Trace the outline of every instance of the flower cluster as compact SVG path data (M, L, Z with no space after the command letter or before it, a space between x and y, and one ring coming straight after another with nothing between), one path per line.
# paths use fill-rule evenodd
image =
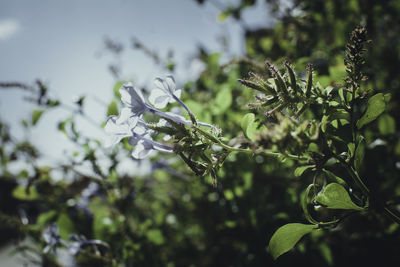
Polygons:
M191 118L191 113L188 107L180 100L181 90L176 88L174 80L172 76L167 76L165 80L158 78L155 79L155 87L150 94L149 99L150 105L146 102L144 97L140 91L133 87L131 83L124 84L119 90L122 102L124 106L118 116L111 116L106 120L105 131L111 136L107 141L106 146L111 146L118 143L125 137L129 137L129 144L135 147L132 152L132 156L137 159L142 159L149 155L152 151L158 151L166 153L173 153L173 147L153 140L151 135L154 131L149 126L143 118L143 114L147 112L162 117L158 126L164 127L169 126L168 121L175 123L178 125L190 126L194 123L177 114L169 112L164 112L158 109L163 108L169 103L177 102L185 108L189 113ZM212 127L211 125L204 123L199 123L200 125Z

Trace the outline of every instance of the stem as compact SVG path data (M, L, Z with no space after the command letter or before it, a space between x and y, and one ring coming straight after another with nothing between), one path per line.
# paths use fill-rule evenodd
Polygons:
M352 91L352 97L350 105L350 111L351 125L352 135L353 143L355 143L356 139L355 122L354 114L354 110L355 92L356 90L353 84ZM346 94L345 97L346 99Z
M184 104L182 100L179 99L176 95L172 93L173 98L186 110L193 124L196 125L197 123L197 122L194 115L190 109Z
M344 167L347 170L361 190L365 196L369 197L370 191L356 171L339 157L336 157Z
M399 217L391 211L388 207L384 207L384 209L383 210L385 214L398 224L400 224L400 217Z
M214 126L210 124L202 122L197 122L197 125L205 126L210 128L214 128Z
M150 112L159 116L173 121L177 123L179 123L185 125L191 125L191 122L184 120L183 121L180 117L171 115L161 111L157 109L150 106L151 105L146 105L146 106L149 111Z
M299 111L298 109L298 111L295 116L296 118L300 118L298 117L305 111L308 106L308 102L307 105L305 102Z
M177 115L175 116L161 111L149 105L146 105L147 110L152 113L164 118L174 121L174 122L189 126L191 126L193 123L189 121L185 120L181 118ZM202 122L196 122L196 124L203 126L210 127L208 128L213 128L214 126L210 124Z
M225 144L220 140L214 136L198 127L194 125L192 126L197 130L204 136L213 141L218 145L223 148L231 152L242 152L247 153L256 154L274 157L285 157L296 160L306 160L306 158L303 158L299 156L288 154L283 154L278 152L266 151L264 150L254 151L250 149L236 148Z

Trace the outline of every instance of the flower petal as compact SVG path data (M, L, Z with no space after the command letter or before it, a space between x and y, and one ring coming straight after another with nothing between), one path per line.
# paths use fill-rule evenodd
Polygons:
M146 124L138 123L137 124L134 128L131 128L132 133L135 135L144 136L147 132L148 129L147 128L145 125Z
M166 91L165 84L164 85L164 80L160 78L155 78L154 83L157 88L162 90L165 91Z
M107 136L109 137L105 140L105 144L104 147L107 148L108 148L118 143L125 137L126 137L128 136L118 135L114 135L112 136Z
M139 115L141 114L146 110L144 98L141 92L133 87L131 83L127 83L121 87L119 91L121 95L121 99L124 104L129 107L134 115Z
M127 121L130 117L134 116L130 108L128 107L124 107L123 109L122 107L120 114L117 119L116 122L117 124L121 124Z
M138 142L140 140L136 137L133 137L133 136L129 138L128 142L131 146L135 146Z
M107 134L118 135L129 133L129 128L127 124L119 124L117 123L118 117L116 116L110 116L107 120L104 129Z
M108 139L106 139L105 143L105 147L109 147L116 144L122 139L125 137L133 135L132 134L129 126L127 123L119 124L116 123L118 117L114 116L110 116L107 120L106 124L104 128L105 132L109 135Z
M172 94L175 92L176 88L175 81L173 77L171 76L167 76L165 80L165 82L167 86L168 89L171 93Z
M140 140L136 145L134 149L133 149L131 154L132 156L133 157L137 159L142 159L148 156L152 150L152 146L148 146L144 140Z
M182 93L182 90L180 89L176 90L175 89L174 95L178 98L180 98Z
M172 136L170 135L165 135L163 138L164 141L168 141L172 139Z
M164 90L157 88L156 88L152 90L149 97L149 101L154 107L159 108L164 108L168 103L170 99L171 98L169 94L167 94Z
M170 126L166 119L161 118L157 123L156 125L159 127L168 127Z

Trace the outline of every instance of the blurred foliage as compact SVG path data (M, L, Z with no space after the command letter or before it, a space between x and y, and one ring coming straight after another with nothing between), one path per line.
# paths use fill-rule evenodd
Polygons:
M81 117L90 120L84 112L85 98L81 98L69 109L72 115L59 121L58 128L77 149L68 153L63 164L45 167L39 163L42 155L30 140L17 140L5 122L0 123L0 239L2 246L12 240L29 240L28 244L21 242L17 250L24 255L27 262L44 266L60 266L59 249L66 248L79 266L262 266L273 264L273 258L267 251L268 242L276 229L289 222L306 222L301 206L304 190L315 179L307 165L297 170L293 160L284 161L260 155L230 154L219 171L217 188L213 187L211 177L200 178L195 176L185 164L174 156L157 156L151 159L151 172L143 176L132 177L123 170L122 159L129 159L129 164L134 164L130 156L127 142L111 150L105 150L100 142L82 134L76 127L76 118ZM314 85L318 81L322 87L346 85L345 46L351 31L359 24L365 25L370 41L363 71L368 78L360 87L371 94L391 93L392 97L382 116L363 127L359 127L365 137L362 153L350 145L349 152L364 155L358 166L360 174L377 199L390 200L389 207L398 207L400 198L399 172L400 167L399 114L400 58L400 1L342 0L293 1L288 7L277 0L267 0L277 21L274 25L256 29L246 29L243 38L246 44L247 57L235 59L228 63L221 62L221 53L211 53L200 47L196 58L204 63L205 69L196 80L185 82L183 100L200 120L220 126L224 137L241 142L258 130L254 120L264 113L256 109L249 115L247 103L253 101L254 92L236 81L249 78L249 72L264 73L266 79L271 78L262 62L270 60L280 67L285 60L290 60L296 72L306 80L306 65L311 62L315 68ZM303 265L314 266L328 265L343 266L397 266L399 261L400 230L397 224L377 213L352 215L332 230L315 231L302 239L299 245L274 263L279 266ZM26 128L34 127L52 109L65 107L65 103L49 97L47 87L39 81L32 85L0 82L0 88L21 88L37 106L30 119L22 122ZM241 21L243 11L258 1L237 1L237 6L230 6L211 0L203 0L199 4L216 3L221 10L220 19L231 17ZM169 55L164 59L134 38L132 48L141 50L167 69L174 72L175 64ZM116 98L110 101L106 115L117 114L120 107L118 91L122 81L118 80L114 89ZM108 39L106 46L123 55L124 49ZM118 69L110 67L113 75L118 78ZM368 107L360 104L359 115ZM340 183L339 177L332 173L330 177ZM89 171L82 172L82 165ZM384 203L374 202L378 207Z

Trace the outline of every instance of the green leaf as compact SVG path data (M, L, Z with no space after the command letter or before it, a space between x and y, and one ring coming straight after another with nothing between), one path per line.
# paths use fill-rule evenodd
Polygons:
M66 240L70 237L68 236L76 232L75 228L74 223L69 216L65 213L61 213L58 217L56 223L59 228L59 232L62 239Z
M118 115L118 109L117 102L114 100L109 104L107 112L107 116L116 115Z
M346 146L348 146L348 148L350 156L351 158L354 154L355 148L355 144L354 143L350 143Z
M269 243L269 251L274 259L275 260L281 255L287 252L294 247L299 240L305 235L315 230L319 226L313 225L309 225L298 223L289 223L279 228L273 235Z
M116 83L113 88L114 94L117 99L120 99L121 97L120 92L119 94L119 90L122 86L123 84L124 83L120 81Z
M241 127L246 137L250 139L250 140L254 140L254 134L257 127L256 123L254 122L255 120L255 115L252 113L247 113L242 119L241 123Z
M214 114L218 115L223 113L231 106L232 102L232 95L229 86L225 86L217 93L214 105L212 111L213 109Z
M328 208L333 209L339 209L362 210L364 209L354 204L345 188L341 185L336 183L331 183L325 187L321 193L315 197L315 201Z
M36 125L40 118L44 112L44 110L34 110L32 114L32 125Z
M347 186L347 183L341 178L336 175L330 171L325 169L322 169L323 171L326 175L337 183L344 186Z
M225 197L228 201L233 199L234 197L234 195L232 191L228 189L224 191L224 195Z
M22 200L29 201L35 200L39 198L39 195L34 186L30 186L28 190L27 187L20 185L21 186L17 186L13 191L12 194L14 198Z
M357 128L360 129L365 125L373 121L385 110L386 106L385 96L381 93L379 93L369 98L367 109L363 116L357 121Z
M394 118L388 114L384 114L379 118L378 122L378 126L380 133L384 135L393 134L396 132L396 124Z
M219 13L217 17L218 21L219 22L223 22L228 18L230 14L226 12L221 12L220 15Z
M146 232L146 236L149 241L157 245L162 245L165 241L162 232L158 229L151 229Z
M301 166L296 168L294 172L294 175L297 177L301 176L307 169L315 167L315 165L304 165L306 166Z
M37 221L36 223L42 227L47 223L52 220L53 220L57 213L55 210L50 210L50 211L42 213L38 216Z
M333 259L332 252L329 246L325 243L321 243L320 245L319 243L319 249L322 256L325 260L328 266L333 266Z
M365 152L365 142L363 137L361 137L359 141L355 152L354 161L354 166L357 171L358 171L364 158Z

